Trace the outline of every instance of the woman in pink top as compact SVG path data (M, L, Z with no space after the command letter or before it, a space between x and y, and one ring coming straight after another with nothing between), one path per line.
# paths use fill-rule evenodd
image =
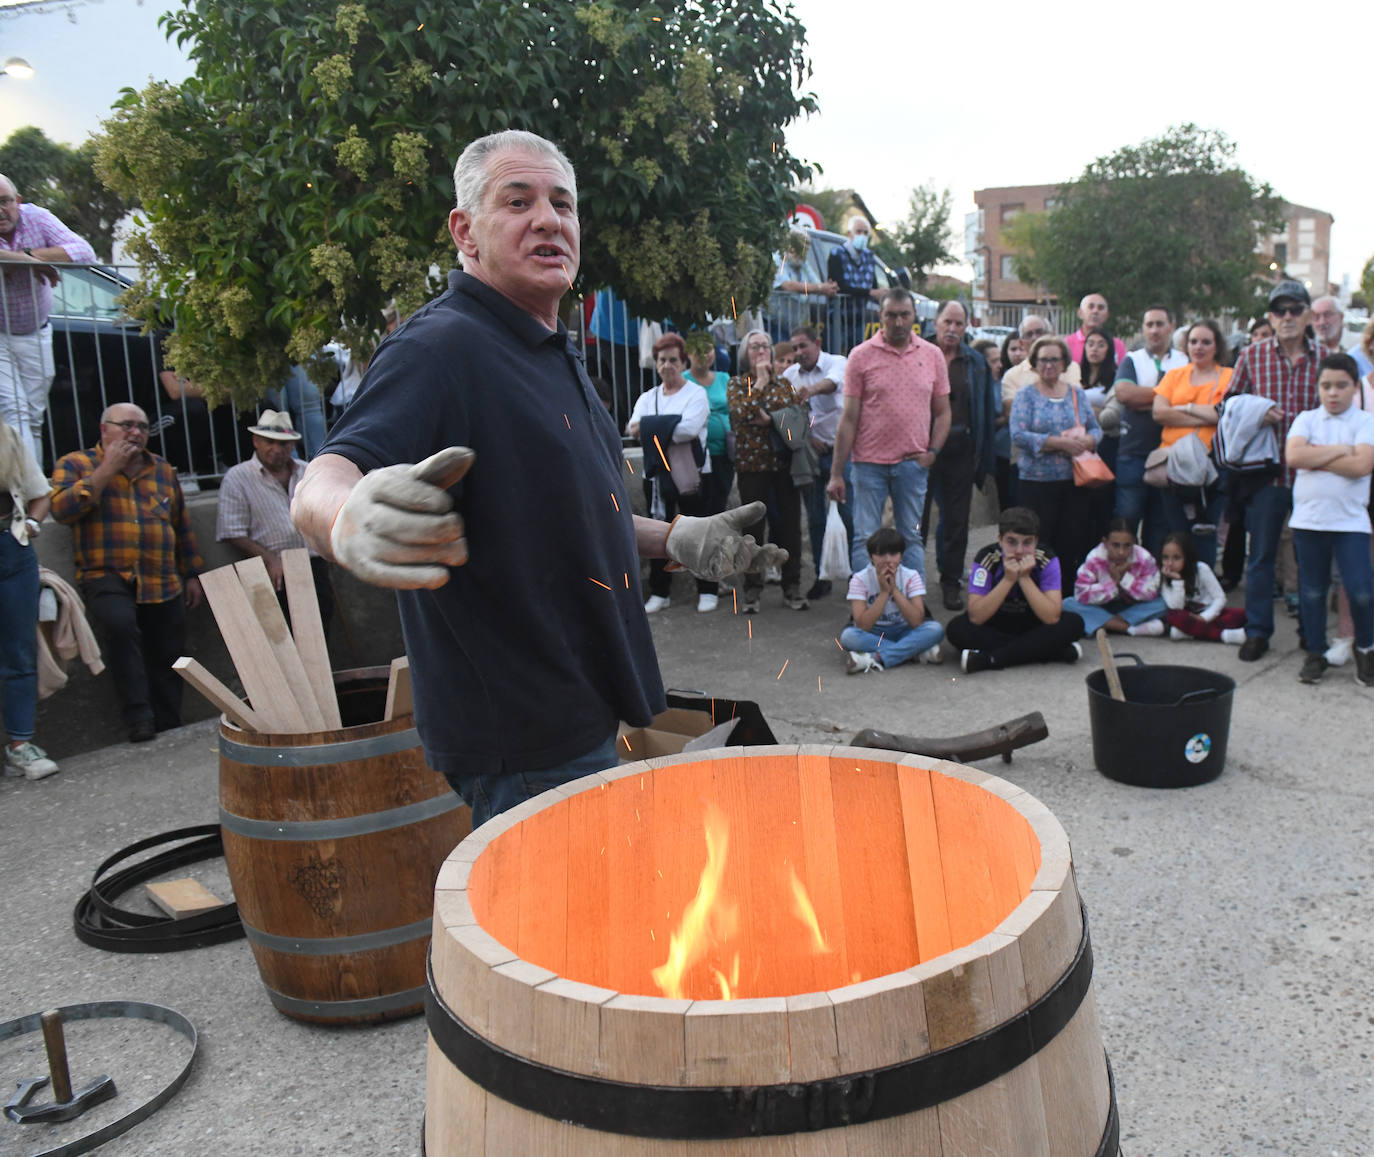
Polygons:
M1160 447L1170 447L1186 435L1195 432L1210 449L1219 417L1218 407L1229 386L1232 370L1220 363L1227 345L1217 323L1209 319L1192 324L1185 337L1190 364L1168 371L1155 388L1152 416L1163 428ZM1218 482L1207 488L1166 488L1163 497L1169 531L1190 534L1198 559L1211 568L1216 558L1216 524L1226 501Z

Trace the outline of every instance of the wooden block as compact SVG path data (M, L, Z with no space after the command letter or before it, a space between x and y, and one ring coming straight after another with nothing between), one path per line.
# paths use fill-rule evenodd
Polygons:
M247 730L263 732L270 729L260 715L235 695L218 679L193 658L182 656L171 666L181 677L228 717L230 721Z
M531 1058L553 1067L575 1072L593 1072L596 1068L599 1044L601 1007L617 995L614 991L558 977L538 986L531 1011L534 1046Z
M1006 1091L1008 1116L1017 1124L1015 1152L1047 1157L1050 1152L1038 1057L1032 1056L1001 1079ZM1018 943L1010 937L994 933L982 942L988 946L988 966L996 1020L1000 1023L1020 1013L1027 1005L1027 994Z
M391 661L383 719L389 721L404 715L413 714L413 700L408 656L401 656Z
M827 993L815 992L786 998L790 1068L789 1081L797 1083L805 1083L841 1075L833 1005Z
M1095 634L1104 673L1112 699L1119 701L1126 701L1119 674L1116 668L1112 651L1105 628L1099 628Z
M920 983L907 972L900 972L834 990L828 994L834 1004L841 1067L844 1072L858 1072L899 1063L929 1053L930 1047Z
M601 1030L599 1040L599 1074L613 1080L676 1086L682 1082L685 1059L685 1038L684 1017L692 1001L631 995L621 993L601 1006Z
M281 557L294 639L326 728L337 729L342 726L325 635L318 604L309 552L302 547L283 551Z
M725 1085L734 1084L765 1085L786 1083L789 1078L788 1040L786 1002L781 997L734 1000L697 1000L684 1017L685 1031L686 1083L693 1085Z
M266 731L287 733L307 731L305 720L232 565L200 574L202 586L235 667L255 713L267 723Z
M173 880L161 881L144 885L149 897L163 912L175 919L196 915L223 907L224 903L195 879L180 878Z
M325 724L300 655L288 628L275 590L267 573L265 562L257 556L235 564L235 569L246 595L304 719L308 731L323 731Z

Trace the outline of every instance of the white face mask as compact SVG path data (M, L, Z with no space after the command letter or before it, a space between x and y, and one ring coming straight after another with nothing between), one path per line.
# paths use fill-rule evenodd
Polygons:
M854 248L859 251L865 250L868 245L869 237L867 233L858 233L852 239L852 243Z

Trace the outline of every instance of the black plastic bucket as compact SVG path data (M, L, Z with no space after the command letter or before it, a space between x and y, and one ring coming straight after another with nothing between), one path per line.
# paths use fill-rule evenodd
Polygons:
M1103 669L1086 676L1094 759L1097 769L1111 779L1137 786L1164 788L1196 786L1215 779L1224 770L1235 681L1224 674L1196 667L1146 664L1135 655L1119 655L1118 659L1132 658L1139 666L1118 668L1125 701L1112 699Z

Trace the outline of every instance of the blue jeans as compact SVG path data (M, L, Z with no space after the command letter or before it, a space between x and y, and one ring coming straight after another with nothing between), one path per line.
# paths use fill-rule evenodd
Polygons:
M1166 531L1166 520L1162 489L1144 483L1145 458L1118 454L1115 469L1116 478L1115 485L1116 498L1114 512L1116 516L1125 518L1134 525L1141 524L1139 542L1158 558Z
M9 531L9 521L7 516L0 525L0 678L3 682L3 722L11 742L27 741L33 738L37 696L36 657L39 590L38 564L32 546L22 546Z
M1299 574L1300 619L1307 651L1320 655L1326 648L1327 602L1331 579L1331 564L1334 559L1349 600L1355 631L1355 645L1363 649L1374 645L1374 572L1370 558L1370 537L1369 533L1322 531L1293 528L1293 535Z
M921 520L928 480L928 471L913 458L892 464L852 462L853 482L853 532L851 540L851 571L859 573L869 565L867 539L881 527L884 502L890 495L893 502L895 527L907 541L901 564L924 576L924 549Z
M846 650L861 652L876 652L885 668L890 669L939 644L944 637L944 629L939 622L927 618L917 628L905 623L879 632L867 631L852 625L843 629L839 641Z
M1215 528L1226 506L1226 496L1217 486L1206 490L1190 488L1180 492L1172 488L1160 490L1169 532L1182 532L1190 535L1199 561L1215 569L1217 542L1216 530L1199 534L1192 533L1192 525L1196 523L1209 523ZM1185 510L1185 500L1195 505L1195 517L1189 518Z
M472 825L474 830L490 819L541 793L617 764L616 737L613 733L608 739L589 752L555 767L522 773L496 773L481 775L455 775L448 777L459 795L472 809Z
M1245 507L1245 524L1249 537L1249 549L1245 577L1246 637L1270 638L1274 631L1273 603L1276 562L1280 538L1285 520L1291 509L1291 491L1284 486L1266 485L1253 495Z
M1114 611L1105 606L1093 604L1083 604L1071 597L1063 601L1063 612L1077 615L1083 620L1085 636L1091 636L1113 616L1118 617L1132 626L1163 616L1167 608L1162 597L1134 604Z
M826 488L833 462L833 448L832 451L818 456L818 472L816 480L811 487L808 499L808 529L814 564L819 580L820 564L829 501ZM839 513L850 541L853 541L853 521L851 504L853 485L852 465L847 462L842 473L846 484L846 501L839 504Z

